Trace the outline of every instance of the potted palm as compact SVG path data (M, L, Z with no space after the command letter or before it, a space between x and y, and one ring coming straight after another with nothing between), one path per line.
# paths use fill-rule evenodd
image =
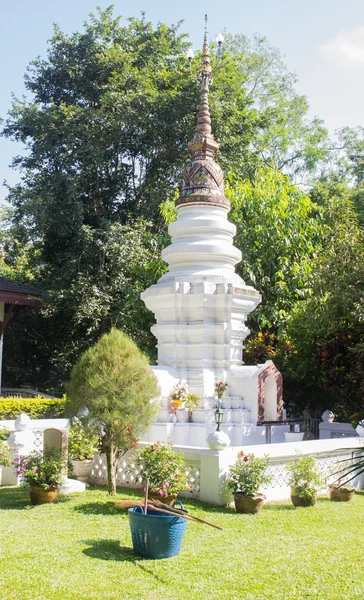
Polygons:
M291 489L291 498L292 502L295 507L299 506L304 507L313 506L316 502L317 496L317 492L323 484L323 480L317 468L313 457L303 457L293 462L286 465L287 469L290 473L288 483Z
M258 457L251 453L245 453L242 450L238 455L237 461L230 469L227 478L228 487L234 492L234 499L236 512L248 514L257 514L261 509L265 500L265 496L258 492L260 487L265 484L269 483L271 478L266 472L268 465L269 458L265 456L265 459Z
M138 452L136 459L137 468L140 470L140 480L143 484L142 490L145 491L145 486L148 481L149 497L159 499L165 503L172 505L181 491L190 490L192 489L188 482L188 468L185 462L183 452L174 452L172 443L156 442L146 446Z
M92 471L93 459L95 452L97 452L99 444L99 437L96 429L89 425L86 427L79 421L72 425L69 430L68 447L69 455L71 460L73 473L80 481L86 482Z
M25 485L29 485L29 493L32 504L54 503L59 493L59 487L63 480L63 473L66 466L65 458L58 452L51 448L46 448L43 453L35 451L26 456L22 456L16 459L12 463L15 469L16 474L20 476Z
M192 422L192 418L193 410L198 407L200 401L200 397L199 396L195 394L189 393L186 398L186 400L184 406L185 408L188 412L188 422Z

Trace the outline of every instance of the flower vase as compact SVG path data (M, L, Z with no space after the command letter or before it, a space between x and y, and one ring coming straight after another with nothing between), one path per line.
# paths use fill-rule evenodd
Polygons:
M223 407L223 397L219 397L218 395L215 407L218 409L222 409Z
M176 413L173 413L172 416L172 421L173 423L177 423L177 417Z
M193 421L192 415L192 411L188 411L188 423L192 423Z

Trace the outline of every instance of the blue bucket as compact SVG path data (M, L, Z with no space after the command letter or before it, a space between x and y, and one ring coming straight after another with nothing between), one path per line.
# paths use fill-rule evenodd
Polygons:
M132 537L133 549L135 553L145 558L154 559L170 558L176 556L180 551L187 523L186 520L177 516L168 516L156 511L148 509L146 516L141 506L128 509L129 519L129 523ZM182 504L178 503L183 511L187 513L183 508Z

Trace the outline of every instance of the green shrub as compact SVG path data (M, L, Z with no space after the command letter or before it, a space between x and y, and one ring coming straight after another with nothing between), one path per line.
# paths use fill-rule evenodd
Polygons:
M0 466L4 466L6 467L10 466L10 450L8 446L4 442L0 440Z
M68 448L70 456L72 460L83 461L92 459L99 446L99 436L96 428L91 425L87 427L79 422L73 425L69 429Z
M4 427L0 427L0 441L7 441L11 433L8 429Z
M41 396L37 396L33 398L0 397L0 419L5 420L9 420L16 419L20 414L25 413L32 419L55 418L60 418L64 416L65 396L61 399L51 398L46 398Z
M288 484L300 498L307 499L312 499L323 484L323 479L316 466L315 458L311 457L302 457L295 461L286 465L286 467L290 474L288 480Z

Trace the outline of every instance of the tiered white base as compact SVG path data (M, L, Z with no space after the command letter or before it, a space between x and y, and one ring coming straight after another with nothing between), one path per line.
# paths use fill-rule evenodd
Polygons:
M257 424L258 418L258 381L261 374L272 367L271 361L267 361L264 365L252 366L235 366L225 371L225 375L230 395L226 394L223 400L223 420L221 428L229 437L231 446L239 446L266 443L266 426ZM192 412L192 423L188 423L188 415L187 411L178 410L175 418L168 412L168 395L172 387L180 381L178 371L170 367L158 366L152 368L159 381L162 397L158 399L159 407L157 419L143 437L143 441L151 442L171 440L174 444L207 448L207 436L216 429L215 416L217 398L210 396L201 399L199 407ZM289 431L289 426L277 425L271 426L269 438L272 443L280 443L285 441L284 433ZM263 415L266 420L277 420L276 390L271 388L271 411ZM214 381L214 371L205 369L204 374L204 379ZM267 410L268 404L268 389L265 400Z
M208 448L207 439L208 435L216 429L216 424L194 423L154 423L146 433L142 440L146 442L165 441L163 442L172 441L175 445L190 446L204 448ZM265 425L259 426L249 423L240 425L232 423L221 425L220 429L228 435L230 440L231 446L240 446L260 444L266 444L266 429ZM271 443L281 443L285 441L284 433L289 430L289 426L283 425L276 425L271 427Z

